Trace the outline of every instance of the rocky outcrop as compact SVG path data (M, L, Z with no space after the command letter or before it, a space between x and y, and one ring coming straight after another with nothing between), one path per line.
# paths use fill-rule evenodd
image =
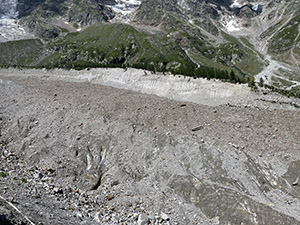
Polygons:
M111 10L103 5L102 5L96 0L90 0L80 1L76 0L54 1L47 1L36 2L31 5L26 4L26 2L18 5L21 10L20 19L21 17L21 24L27 27L30 31L34 33L39 37L45 40L53 39L63 33L69 31L60 23L69 23L71 28L75 29L75 30L82 26L92 25L98 22L105 22L112 18L113 14Z
M45 0L39 0L35 1L29 0L18 0L18 4L16 9L17 9L19 19L20 18L30 15L32 11L36 9L41 3L45 2Z

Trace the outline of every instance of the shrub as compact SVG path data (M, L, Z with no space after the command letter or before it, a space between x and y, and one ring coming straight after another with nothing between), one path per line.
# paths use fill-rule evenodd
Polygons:
M4 172L0 172L0 177L3 177L4 178L8 176L8 174Z

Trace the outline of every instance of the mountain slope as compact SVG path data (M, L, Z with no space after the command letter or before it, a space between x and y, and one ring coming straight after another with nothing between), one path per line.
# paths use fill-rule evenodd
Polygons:
M67 0L63 1L57 0L46 0L38 5L36 8L34 8L30 14L26 16L21 18L20 22L27 27L39 37L45 40L47 40L58 37L62 33L69 31L73 31L77 29L82 26L85 26L93 24L97 22L107 21L113 17L110 9L102 5L96 0L86 0L82 1L76 0Z
M22 40L4 43L0 43L0 61L2 65L3 66L7 66L11 65L16 66L28 66L35 65L39 60L39 56L40 58L43 54L43 50L44 48L43 44L40 40L36 39L30 39L26 40Z
M128 25L118 24L104 24L92 26L80 33L73 33L59 39L49 44L49 48L53 50L53 54L43 60L39 65L44 66L63 67L67 68L72 67L88 67L103 66L129 66L146 68L160 71L181 69L185 70L189 68L195 68L194 64L187 56L182 49L180 49L172 39L168 39L164 33L152 35L139 31Z
M211 77L215 77L215 70L233 71L240 80L251 80L254 76L258 82L262 78L265 84L289 90L297 86L300 80L299 69L300 62L299 33L300 4L296 0L286 1L277 1L255 0L251 1L239 0L210 0L206 1L180 0L117 1L111 0L66 0L60 1L40 0L35 2L28 0L20 0L15 8L18 12L18 22L29 31L45 41L48 54L46 58L36 65L48 67L58 66L67 68L71 65L79 67L90 66L119 66L124 67L131 66L141 68L151 68L157 71L166 71L167 64L171 64L174 57L176 62L170 71L175 72L176 63L185 64L184 69L176 70L176 73L199 68L216 68L209 72ZM145 44L139 44L138 49L130 50L131 54L125 56L125 50L131 49L129 41L133 36L136 43L147 43L149 54L142 53ZM107 38L107 33L111 32L118 37ZM114 26L115 23L128 24L123 26ZM100 45L101 39L109 46ZM68 34L73 32L82 32L82 34ZM94 28L88 28L96 25L95 32L91 32ZM108 23L112 25L99 25L99 23ZM91 54L98 51L99 55ZM194 74L192 71L184 74ZM78 49L74 52L78 43ZM64 60L58 58L63 56ZM79 39L75 40L76 35ZM102 27L111 27L106 29Z

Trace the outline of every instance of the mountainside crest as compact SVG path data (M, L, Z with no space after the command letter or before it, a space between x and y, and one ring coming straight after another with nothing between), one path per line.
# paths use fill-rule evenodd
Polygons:
M116 65L125 67L129 66L145 68L151 68L156 71L168 71L169 65L176 69L176 73L181 72L188 75L196 75L187 69L194 70L200 66L216 69L209 71L211 77L216 77L215 70L233 71L239 81L250 81L254 76L257 81L262 78L266 84L289 90L298 86L299 79L300 51L300 35L299 31L300 3L295 0L290 1L242 0L149 0L145 1L131 0L40 0L36 1L26 0L10 0L0 6L0 14L3 27L0 38L4 41L35 36L43 40L45 44L45 54L39 58L41 63L36 60L30 65L57 66L64 66L61 59L57 61L57 57L63 57L69 61L80 62L81 66L106 66L108 62L117 62ZM126 30L127 37L117 43L113 42L105 42L110 46L114 46L115 53L102 54L105 50L104 46L89 44L89 49L83 47L89 39L94 40L88 29L91 26L101 26L105 23L113 27L108 31L123 36L120 32ZM157 61L143 56L144 44L130 54L124 52L131 48L127 43L134 35L137 42L144 43L148 42L157 52ZM72 44L60 44L63 38L65 43L70 40L69 36L77 35L73 32L83 32L81 36L87 39L77 51L78 58L70 55L72 51L68 49ZM171 53L167 49L174 44L170 43L177 43L177 57L170 57ZM125 29L112 25L116 23L126 24L133 27L133 29ZM92 52L101 52L102 61ZM154 44L158 39L160 47L156 48ZM10 64L9 60L1 63ZM101 34L101 29L96 28ZM10 27L13 32L9 32ZM140 34L135 36L135 32Z

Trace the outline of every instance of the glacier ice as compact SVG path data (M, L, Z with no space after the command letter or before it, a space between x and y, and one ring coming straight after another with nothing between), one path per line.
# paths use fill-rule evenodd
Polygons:
M0 0L0 42L2 42L14 40L23 39L33 37L28 35L24 29L18 24L18 20L17 19L18 15L17 8L18 0Z
M0 19L8 19L17 18L18 14L17 9L18 0L0 0Z

